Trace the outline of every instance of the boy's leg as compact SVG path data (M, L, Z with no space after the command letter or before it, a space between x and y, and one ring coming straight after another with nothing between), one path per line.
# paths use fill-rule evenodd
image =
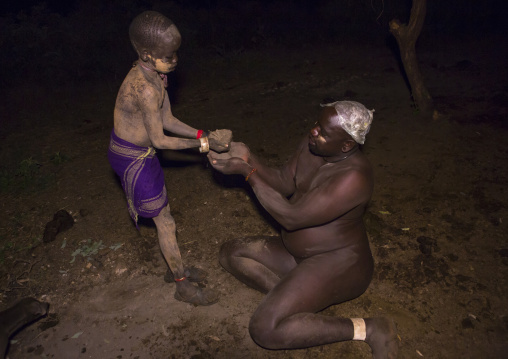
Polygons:
M176 238L176 227L175 222L170 213L169 205L160 211L158 216L153 218L156 226L160 245L163 255L176 279L185 277L184 267ZM201 288L193 286L189 280L176 281L176 290L175 297L179 300L198 305L209 305L217 302L218 298L217 293L208 288Z
M180 278L184 276L184 272L182 260L176 237L176 227L175 222L170 213L169 205L162 209L158 216L153 218L154 221L157 228L157 232L160 246L165 259L172 272L173 272L176 278Z

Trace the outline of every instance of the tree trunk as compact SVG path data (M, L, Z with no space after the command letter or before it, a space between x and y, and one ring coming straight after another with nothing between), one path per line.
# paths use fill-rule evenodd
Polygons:
M416 42L421 32L426 14L426 0L413 0L409 23L408 25L402 24L396 18L389 23L390 31L396 39L399 46L401 57L404 67L411 89L411 94L418 109L425 115L432 113L434 108L432 99L428 91L425 86L422 75L420 71L416 55L415 48Z

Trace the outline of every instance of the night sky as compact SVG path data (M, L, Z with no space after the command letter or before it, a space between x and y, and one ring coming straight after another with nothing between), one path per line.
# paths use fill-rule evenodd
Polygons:
M291 47L300 47L304 44L319 46L341 38L350 41L370 41L382 44L390 36L388 23L396 17L403 23L408 23L412 0L359 0L355 2L344 2L329 0L282 0L274 1L262 0L250 1L220 0L175 0L171 1L149 0L114 0L110 1L92 0L49 0L42 2L35 0L21 0L4 3L0 11L0 29L3 39L0 45L0 86L8 85L22 74L43 82L59 76L63 79L76 74L75 68L70 68L64 60L70 49L73 57L80 60L78 76L89 79L116 76L110 69L115 66L112 57L104 56L105 53L124 59L127 63L132 60L133 52L128 38L127 29L133 18L142 11L151 9L158 10L176 23L185 38L181 48L213 51L219 48L229 51L249 49L263 50L266 46ZM442 1L428 0L425 22L419 41L438 42L441 36L455 39L463 42L472 37L483 39L493 35L501 37L505 31L505 2L501 0L456 0ZM506 41L501 41L498 45L502 50L506 48Z
M105 6L114 7L118 4L125 5L131 4L148 9L164 3L175 3L182 7L214 9L220 7L232 9L232 15L239 2L232 0L176 0L164 2L155 0L123 1L73 0L47 0L43 1L37 0L19 0L6 2L0 7L0 16L10 15L15 16L21 11L29 13L32 7L38 5L45 5L48 11L65 16L80 7L92 7ZM462 26L477 26L482 23L487 27L503 31L507 28L504 19L508 14L508 6L504 0L486 0L482 1L472 0L455 0L443 1L427 0L428 23L434 19L439 22L440 14L449 13L451 8L455 14L455 21L460 22ZM398 9L400 13L408 14L411 7L412 0L358 0L359 6L369 7L375 12L389 16L390 10ZM330 2L330 0L287 0L283 1L263 0L251 1L262 5L281 3L288 4L294 4L298 7L312 10ZM465 18L461 23L460 18ZM341 6L339 1L337 6Z
M63 15L68 13L73 10L77 2L79 1L75 0L64 1L60 0L47 0L43 2L35 0L20 0L16 1L8 1L3 3L0 10L2 15L6 14L10 14L17 15L20 11L29 12L32 7L43 3L53 12L59 13Z

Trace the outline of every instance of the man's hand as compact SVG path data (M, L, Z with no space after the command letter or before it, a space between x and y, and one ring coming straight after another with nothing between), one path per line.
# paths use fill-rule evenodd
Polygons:
M217 170L225 174L240 174L246 176L251 170L250 165L240 157L233 157L231 151L226 153L218 153L210 151L207 156L212 167Z
M230 152L229 152L232 157L236 157L241 158L244 162L249 162L250 156L250 151L248 147L243 143L239 142L231 142L230 147Z
M208 134L208 138L209 144L210 149L216 152L224 152L230 150L230 145L232 138L232 134L231 130L225 129L219 129L221 130L212 131Z

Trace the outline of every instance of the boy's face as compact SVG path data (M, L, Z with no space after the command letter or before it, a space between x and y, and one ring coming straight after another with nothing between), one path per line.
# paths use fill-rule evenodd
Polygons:
M160 35L160 39L156 46L150 51L148 56L149 60L152 64L157 72L166 74L172 71L176 68L178 60L177 53L181 43L181 37L179 32L175 25L171 25L167 30Z

